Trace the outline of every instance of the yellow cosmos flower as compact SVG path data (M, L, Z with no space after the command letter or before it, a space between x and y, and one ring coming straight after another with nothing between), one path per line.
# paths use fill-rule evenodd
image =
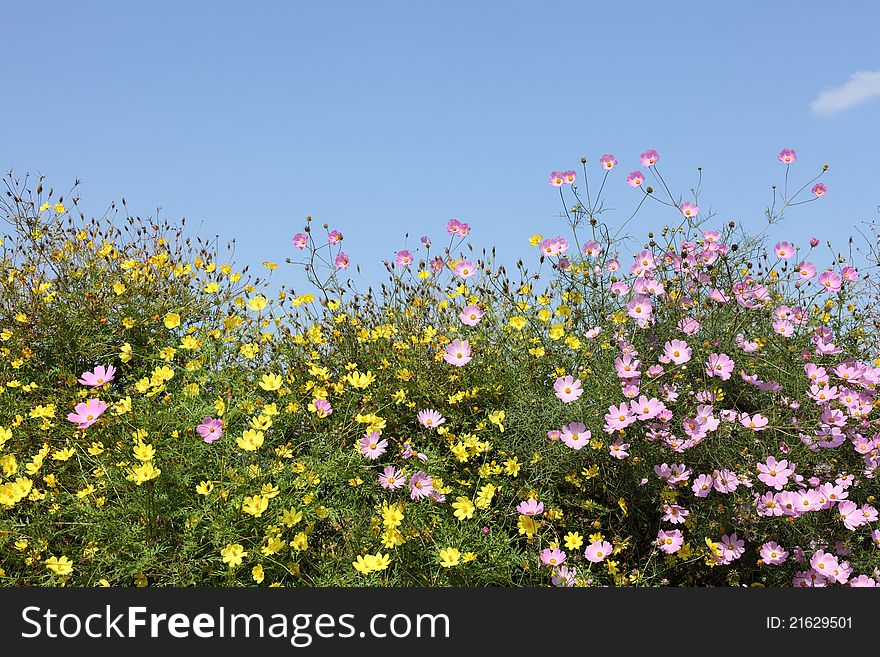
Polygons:
M232 568L239 567L248 553L241 544L229 544L224 548L220 550L220 555L222 556L223 562L228 564Z
M265 296L261 295L257 295L249 300L247 304L248 308L253 311L259 312L266 308L268 300Z
M71 574L73 571L73 562L65 556L59 557L51 556L50 558L46 559L44 563L47 569L58 575L62 576Z
M471 500L465 497L457 497L455 502L451 505L455 509L454 516L461 521L473 518L475 510L475 506L471 501Z
M263 390L270 391L276 391L281 388L283 381L281 376L273 373L263 375L259 385Z
M248 429L243 432L243 435L236 440L237 445L244 451L256 451L264 444L264 435L262 431L256 431L252 429Z
M442 567L449 568L453 567L459 564L461 559L461 554L459 550L453 547L447 547L439 551L440 564Z
M246 496L242 505L242 511L246 514L256 517L261 517L264 511L268 508L269 498L263 495L255 495L253 496Z

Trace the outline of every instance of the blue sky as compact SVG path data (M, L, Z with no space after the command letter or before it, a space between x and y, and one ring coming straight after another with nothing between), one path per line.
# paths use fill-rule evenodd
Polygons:
M100 214L111 200L125 197L132 213L184 217L203 234L238 238L238 262L281 261L293 252L290 240L308 213L345 233L345 251L363 267L362 285L379 280L382 260L427 233L438 242L449 217L471 223L476 246L496 246L503 261L537 257L526 241L532 233L562 234L558 198L546 179L552 169L576 168L584 154L598 177L598 157L614 152L621 165L610 175L608 205L621 209L611 223L625 220L639 197L623 181L646 147L660 151L665 179L684 194L695 181L696 166L703 166L703 204L729 219L760 228L772 183L781 182L783 170L775 156L783 146L798 150L793 180L807 179L827 161L829 196L798 209L770 234L803 242L812 234L842 242L860 221L876 219L880 193L873 179L880 137L880 57L876 48L877 3L739 2L720 12L716 3L360 2L140 3L36 2L6 3L1 47L6 93L0 111L2 168L42 173L60 190L79 177L85 206ZM637 235L672 219L658 205L631 225ZM288 266L274 273L295 286L300 280Z

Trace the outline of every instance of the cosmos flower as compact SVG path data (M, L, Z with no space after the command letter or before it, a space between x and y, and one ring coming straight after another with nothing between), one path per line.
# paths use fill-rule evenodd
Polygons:
M686 201L681 204L680 209L681 213L687 218L693 218L697 216L699 212L699 208L693 202Z
M395 490L402 487L406 484L406 480L401 470L389 465L385 467L381 474L378 475L379 484L386 490Z
M629 173L626 179L627 184L633 187L637 187L641 186L645 179L645 178L641 171L636 170Z
M462 323L468 326L476 326L485 314L478 306L471 304L462 309L462 310L458 317Z
M468 261L461 261L456 264L454 268L455 273L460 277L466 279L472 276L476 273L476 267L472 262Z
M447 345L443 359L449 364L460 367L465 365L472 360L470 344L467 340L463 341L457 338Z
M544 507L543 501L542 503L533 498L530 498L522 502L516 507L517 512L525 516L532 517L537 516L543 513Z
M580 380L575 378L568 374L567 376L558 378L554 384L555 395L564 403L570 403L578 399L583 393L582 385Z
M410 495L413 500L419 500L426 497L430 497L434 490L432 477L423 471L417 471L410 477L409 484Z
M618 163L616 158L611 154L605 154L600 158L599 163L602 168L609 171L615 167Z
M560 432L560 440L567 446L575 450L580 450L584 445L589 444L591 437L591 432L587 430L584 424L577 422L573 422L563 426Z
M97 387L113 381L116 370L112 365L106 366L99 365L92 371L84 372L77 381L84 386Z
M446 421L445 420L440 413L432 409L426 409L418 412L417 416L419 423L424 427L430 429L435 429Z
M358 449L362 455L371 460L375 460L385 453L388 445L388 440L384 439L376 432L370 432L360 439L358 445Z
M203 438L204 442L210 444L222 437L223 429L223 423L222 419L216 419L210 416L204 418L201 424L196 427L197 433Z
M402 250L395 253L395 264L401 267L405 268L410 266L413 261L413 257L410 251L406 250Z
M72 423L76 424L78 429L85 429L93 425L98 419L107 410L107 404L99 399L92 398L85 402L81 402L76 405L73 413L67 414L67 420Z
M796 153L793 149L784 148L778 155L778 161L787 165L793 164L797 158Z
M659 154L656 150L650 149L643 152L640 156L641 162L643 166L647 166L649 167L655 165L660 158Z
M607 541L601 540L597 540L590 543L590 545L585 549L584 556L587 560L593 563L598 563L604 560L613 553L613 545Z

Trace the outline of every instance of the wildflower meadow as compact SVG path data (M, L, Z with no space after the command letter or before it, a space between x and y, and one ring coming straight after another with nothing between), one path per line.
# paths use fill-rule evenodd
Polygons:
M648 149L625 166L609 153L538 180L561 219L535 227L515 266L505 266L485 242L496 228L465 218L439 220L415 246L389 244L386 282L360 290L347 275L359 264L346 253L345 227L309 217L290 236L288 261L238 268L231 245L190 235L185 224L131 216L123 204L91 219L80 211L77 187L60 194L41 178L6 176L2 199L3 227L0 315L0 582L5 586L472 586L532 587L671 586L877 586L880 580L878 380L880 375L874 252L817 236L807 243L767 239L768 229L795 219L799 204L824 202L827 165L804 163L791 148L779 152L778 180L764 215L731 222L703 209L699 179L684 196L666 184L661 153ZM633 236L629 229L638 214L657 218L653 231Z

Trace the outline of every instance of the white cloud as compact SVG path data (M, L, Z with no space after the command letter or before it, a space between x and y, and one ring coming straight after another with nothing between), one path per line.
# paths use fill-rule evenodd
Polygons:
M858 71L851 76L848 82L840 86L823 90L810 104L810 108L814 114L827 116L860 104L873 97L880 96L880 71Z

